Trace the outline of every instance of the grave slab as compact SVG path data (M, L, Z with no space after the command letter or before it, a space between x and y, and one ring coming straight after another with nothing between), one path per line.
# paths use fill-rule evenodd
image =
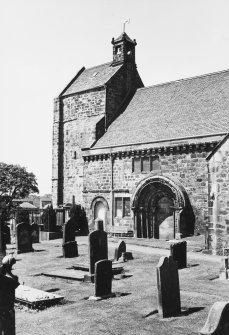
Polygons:
M19 285L15 291L15 298L16 302L19 302L25 304L30 307L35 308L46 305L47 306L49 306L56 303L61 301L64 297L59 295L44 291L36 289L23 285Z
M60 278L65 279L71 280L82 281L83 281L85 274L85 272L83 271L78 271L71 269L59 269L57 270L51 271L43 273L41 274L45 276Z

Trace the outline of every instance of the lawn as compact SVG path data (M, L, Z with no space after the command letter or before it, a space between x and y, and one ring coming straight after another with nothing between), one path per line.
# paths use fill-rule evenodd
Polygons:
M65 269L79 263L88 261L86 238L77 238L80 257L68 259L62 258L61 240L40 243L34 245L35 253L19 254L17 257L18 261L14 267L13 273L19 276L20 283L46 291L51 290L56 293L64 296L64 300L61 304L39 311L16 305L16 333L25 335L46 334L64 334L68 335L83 334L110 334L114 335L129 334L189 335L197 334L204 324L210 308L214 302L221 300L229 300L229 281L219 280L217 277L221 263L219 258L203 255L203 257L198 253L197 257L191 257L188 253L188 267L179 271L182 313L177 317L163 319L153 312L157 307L157 297L156 266L162 253L168 254L168 250L146 248L147 254L143 247L141 252L133 252L134 260L123 263L125 274L124 278L117 274L112 283L112 291L116 293L116 297L100 301L89 301L85 299L94 293L94 288L93 284L57 278L47 277L40 274L52 270ZM108 241L110 260L114 254L114 242Z

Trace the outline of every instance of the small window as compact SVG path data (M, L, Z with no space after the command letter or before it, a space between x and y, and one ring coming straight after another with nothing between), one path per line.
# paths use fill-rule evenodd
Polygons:
M126 217L130 217L130 198L128 197L119 197L115 198L115 217L121 218Z
M123 198L123 216L125 217L129 217L130 215L130 198Z
M142 172L141 171L141 158L139 157L137 157L133 159L133 172L138 173Z
M115 198L115 217L120 217L121 219L122 215L122 198Z
M159 156L154 156L150 157L139 157L133 158L132 165L132 171L136 173L147 172L148 172L161 169L160 168L160 163Z
M121 54L121 46L117 46L115 50L115 52L117 55Z
M160 169L160 165L159 156L153 156L152 159L152 170L159 170Z
M150 172L151 170L151 161L150 157L142 157L142 171L145 172Z

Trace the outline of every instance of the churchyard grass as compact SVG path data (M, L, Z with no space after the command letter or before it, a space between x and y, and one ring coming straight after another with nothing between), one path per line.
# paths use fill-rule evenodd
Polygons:
M229 300L229 281L214 279L219 275L220 259L190 259L188 254L187 268L179 270L181 305L182 312L180 316L163 319L153 312L157 307L157 293L156 266L161 256L156 249L154 254L137 252L133 251L134 260L123 263L125 271L125 279L118 274L112 283L112 292L117 293L117 297L99 301L89 301L84 298L94 295L94 285L90 283L84 283L77 281L48 277L40 274L48 271L69 268L78 263L88 263L88 246L86 245L87 237L77 237L79 257L73 258L62 258L62 240L51 241L33 245L35 252L17 255L18 261L14 267L13 273L19 276L19 281L25 285L62 295L66 298L61 304L38 311L16 305L16 334L26 335L47 334L53 335L98 334L108 334L115 335L130 334L143 335L147 334L164 335L174 334L179 335L195 335L203 327L210 309L214 302L221 300ZM113 258L115 245L108 240L109 259ZM169 251L165 250L163 254L169 256ZM131 250L127 245L127 251Z

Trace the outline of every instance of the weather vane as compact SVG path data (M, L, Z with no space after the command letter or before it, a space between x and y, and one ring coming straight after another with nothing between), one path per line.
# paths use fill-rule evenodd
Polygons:
M125 27L126 23L130 23L130 18L126 20L125 20L123 24L123 32L125 32Z

